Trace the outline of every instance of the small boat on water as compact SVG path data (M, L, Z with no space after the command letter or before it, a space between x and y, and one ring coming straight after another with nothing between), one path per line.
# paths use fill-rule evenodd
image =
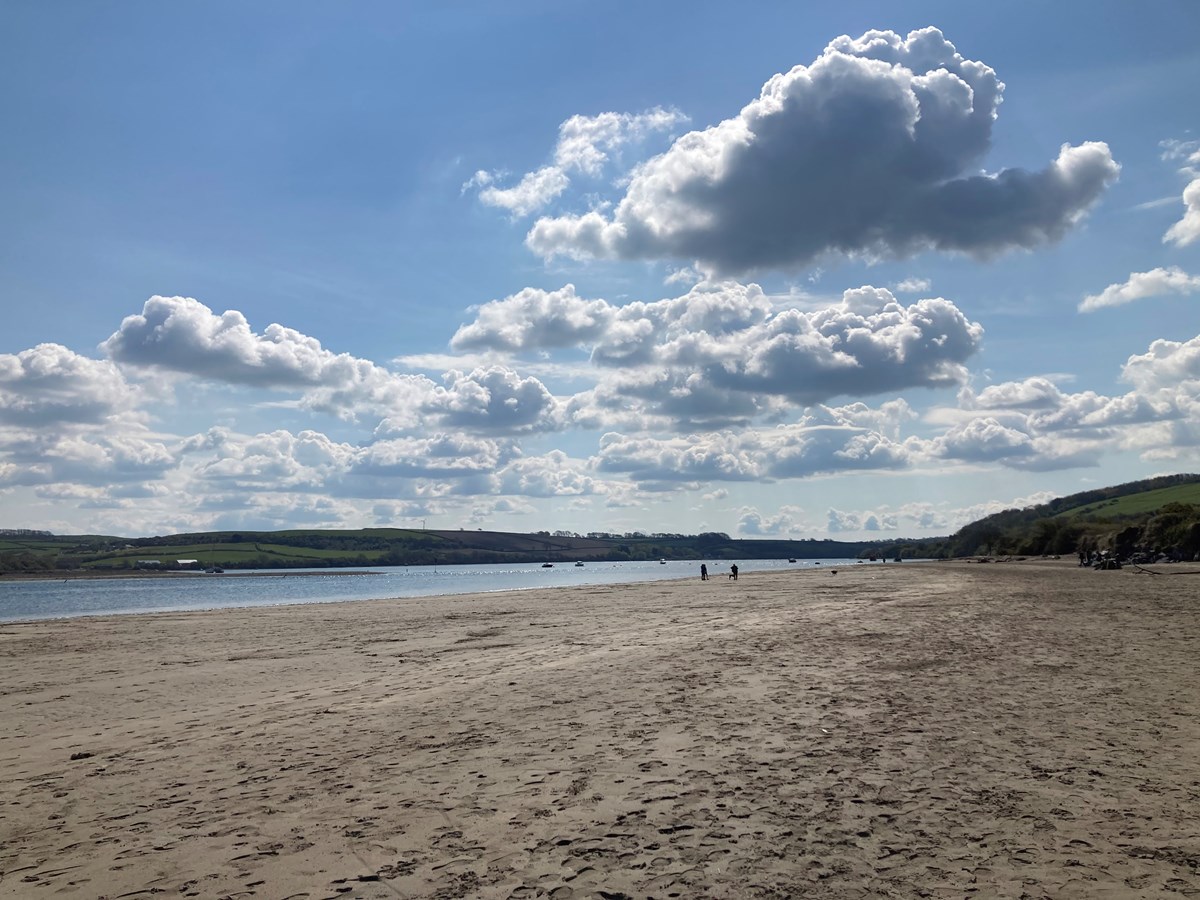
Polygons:
M542 564L541 568L552 568L554 564L547 562Z
M664 565L666 564L666 560L664 559L660 559L659 562L659 564Z
M585 564L581 561L576 561L574 565L576 566L574 567L583 567L584 565Z
M793 558L789 558L788 561L790 563L796 563L797 561L797 559Z

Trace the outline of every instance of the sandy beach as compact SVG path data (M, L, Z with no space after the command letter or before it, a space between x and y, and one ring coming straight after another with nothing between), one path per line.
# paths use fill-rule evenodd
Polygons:
M0 626L0 896L304 898L359 897L610 898L859 897L1136 898L1200 895L1200 578L1084 570L1065 562L868 565L743 577L423 599L64 620Z

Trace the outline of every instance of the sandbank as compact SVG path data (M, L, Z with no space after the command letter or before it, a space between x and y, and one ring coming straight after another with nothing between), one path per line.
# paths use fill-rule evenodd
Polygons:
M1139 898L1200 895L1200 578L1086 570L1064 562L865 565L743 576L465 596L0 624L0 896L6 897L599 897L965 897Z

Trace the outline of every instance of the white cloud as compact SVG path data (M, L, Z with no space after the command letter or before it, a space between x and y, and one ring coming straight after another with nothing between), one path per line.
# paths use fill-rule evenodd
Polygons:
M296 434L282 430L245 437L214 429L206 435L197 435L186 444L190 453L205 453L209 458L196 465L194 477L214 491L260 491L321 492L345 472L355 459L357 450L348 443L338 442L319 432L308 430Z
M679 138L668 151L637 168L610 219L601 211L538 220L527 236L527 246L544 257L697 260L725 272L810 265L826 254L907 256L929 248L988 256L1013 248L1033 248L1060 238L1116 179L1119 169L1103 142L1063 147L1057 159L1041 172L1013 169L979 175L976 166L987 150L1003 87L990 67L962 57L937 29L926 28L903 38L891 32L870 31L859 39L837 38L814 63L772 77L737 117Z
M1045 378L1035 376L1019 382L1008 382L989 386L977 394L969 388L963 388L959 395L959 405L965 409L999 410L1012 409L1032 410L1037 409L1057 409L1063 401L1063 394L1055 384Z
M377 523L381 525L388 525L402 523L414 526L416 520L425 520L431 513L430 506L424 502L402 501L380 501L371 506L371 513Z
M830 533L845 535L855 533L868 538L874 532L897 532L882 537L886 539L902 538L911 534L935 534L941 536L949 535L963 526L991 514L1008 509L1029 507L1047 502L1060 495L1049 492L1038 492L1028 496L1005 501L999 500L963 507L954 507L946 503L915 502L896 506L885 504L870 509L848 510L829 508L826 513L827 529Z
M698 372L688 373L670 369L654 369L642 367L602 377L596 388L575 394L563 407L566 420L578 427L592 430L621 428L638 431L658 431L666 427L681 429L706 430L748 426L754 421L782 414L784 405L770 396L753 394L714 385Z
M332 500L370 498L379 507L372 515L385 520L444 512L446 507L437 503L451 498L503 494L535 496L583 495L603 492L603 487L587 470L586 461L569 458L559 450L526 459L511 443L453 433L379 440L364 446L336 441L321 433L308 430L295 434L285 430L245 436L216 428L183 442L191 461L183 490L204 499L197 506L208 511L226 508L231 496L285 491L293 495L320 494Z
M103 487L125 482L154 482L178 464L176 454L162 442L141 433L127 423L125 432L82 434L58 434L48 433L7 436L0 440L0 485L38 485L59 483Z
M924 414L925 423L949 426L943 434L923 442L910 438L904 443L917 459L925 457L971 463L994 462L1016 469L1043 471L1097 465L1106 453L1129 451L1140 453L1145 458L1173 458L1196 441L1200 416L1200 337L1186 342L1154 341L1146 354L1130 356L1120 376L1135 387L1124 395L1108 396L1089 391L1067 394L1046 378L1038 377L990 386L977 394L968 388L959 392L959 409L935 409Z
M522 217L538 210L563 193L569 185L569 177L559 168L552 165L524 175L518 184L510 188L499 188L490 184L479 192L480 201L486 205L507 210L517 217Z
M443 480L480 475L489 475L513 457L515 451L506 444L494 440L447 433L438 433L427 437L410 437L379 441L357 451L347 473L353 476L370 476L376 478L418 478Z
M681 266L683 267L673 268L664 279L664 284L671 285L683 285L692 286L706 280L706 276L692 267L688 266Z
M1200 292L1200 276L1192 276L1177 266L1156 268L1148 272L1132 273L1125 283L1113 283L1098 294L1087 296L1079 305L1079 312L1090 312L1102 308L1122 305L1150 297L1157 297L1172 293L1185 295Z
M1179 342L1161 339L1152 342L1146 354L1130 356L1121 372L1122 380L1132 384L1142 392L1170 391L1183 390L1193 398L1197 395L1196 388L1200 386L1200 335L1185 342Z
M597 178L609 159L609 154L625 145L641 141L654 132L667 132L687 122L687 117L678 111L657 107L640 114L606 112L593 117L574 115L560 125L558 142L555 151L555 163L564 170L576 170Z
M1182 160L1191 165L1200 165L1200 141L1184 141L1177 139L1168 139L1160 142L1163 151L1161 158L1166 161L1173 161Z
M1019 382L1006 382L990 386L977 394L964 388L957 397L964 416L930 414L927 421L971 421L981 417L1004 422L1025 433L1042 437L1058 433L1068 433L1077 438L1107 439L1113 435L1112 428L1177 418L1179 413L1172 398L1156 387L1148 390L1143 376L1143 391L1112 397L1089 391L1065 393L1046 378L1032 377Z
M911 277L903 280L895 285L895 290L902 293L925 293L931 288L932 282L927 278Z
M494 366L474 370L467 374L452 370L444 375L445 387L436 389L423 408L448 427L472 430L491 430L508 433L526 433L557 430L560 426L557 414L558 403L546 387L536 378L521 376L506 367Z
M744 363L719 359L727 378L714 369L714 380L786 396L798 403L820 402L839 395L864 396L918 386L945 386L965 380L964 361L975 352L982 337L983 327L968 321L952 302L941 299L926 299L904 308L886 290L865 288L846 292L842 305L808 314L793 310L782 313L745 335L749 340Z
M576 347L595 341L607 330L616 314L615 309L604 300L586 300L577 296L574 285L568 284L556 291L527 288L502 300L491 301L478 309L475 320L459 328L450 341L454 351L487 350L510 352Z
M303 407L350 418L363 411L387 413L397 420L415 421L412 413L432 394L435 384L422 376L393 374L371 362L345 353L336 354L322 347L317 339L278 324L270 324L261 335L253 332L243 314L233 309L216 316L206 305L192 298L154 296L145 302L142 313L124 318L120 328L100 346L113 360L126 365L155 368L220 382L253 387L303 391Z
M601 438L596 463L597 471L625 473L640 483L672 483L702 481L746 481L758 479L763 475L761 454L752 454L745 445L745 436L728 433L717 433L701 437L696 435L667 438L639 437L610 433Z
M378 442L357 452L342 489L351 496L376 496L407 481L425 482L415 493L420 497L436 497L498 495L547 498L552 497L578 497L608 492L606 486L589 471L586 461L572 458L558 449L536 456L523 456L514 445L495 440L440 433L432 438L406 438Z
M625 472L642 486L654 484L661 490L699 482L728 482L801 478L819 474L854 471L907 469L922 458L923 447L899 441L899 425L913 416L905 401L893 401L874 411L860 403L841 408L819 407L809 411L799 422L772 427L671 437L609 433L602 438L595 463L598 472Z
M827 512L827 531L833 534L844 532L854 532L862 529L862 516L857 513L830 508Z
M807 477L811 475L859 470L899 470L909 467L914 459L912 449L877 432L849 425L835 426L817 424L807 417L801 424L778 427L760 434L763 471L772 477L783 478Z
M1178 246L1186 246L1196 241L1200 236L1200 178L1196 178L1185 187L1182 197L1185 208L1184 216L1177 222L1172 225L1164 235L1164 241L1176 244Z
M585 462L571 458L561 451L556 450L537 457L523 457L514 460L497 473L500 491L505 494L532 497L574 497L603 493L601 483L587 471Z
M963 425L954 427L933 442L933 454L944 458L969 462L992 462L1031 454L1034 450L1031 436L1022 431L1004 425L992 417L975 418Z
M563 194L571 184L569 173L578 172L594 178L600 176L612 153L617 152L625 145L640 142L653 132L668 131L687 121L687 117L676 111L657 107L640 114L607 112L594 116L574 115L560 125L558 142L554 154L554 163L525 174L515 186L507 188L498 187L496 182L504 173L479 171L463 186L463 191L478 187L480 201L486 205L508 210L515 217L523 217L539 210Z
M765 514L756 509L744 507L738 517L737 533L752 537L780 536L785 537L802 528L800 517L802 510L791 506L781 506L776 514Z
M530 503L506 497L502 497L494 500L474 503L471 508L468 521L473 524L488 525L496 514L502 514L522 516L532 516L536 514L536 510Z
M112 358L121 363L162 368L219 381L257 386L304 386L324 383L330 367L360 362L344 356L340 358L322 348L318 340L273 323L262 336L253 332L244 316L234 309L217 316L207 306L192 298L154 296L145 302L142 313L125 317L119 329L100 346Z
M1172 161L1183 160L1185 164L1181 167L1180 172L1190 179L1183 192L1182 198L1185 208L1184 214L1180 221L1173 224L1163 237L1164 242L1174 243L1178 246L1185 246L1200 238L1200 141L1182 141L1173 139L1161 142L1164 160Z
M842 395L865 396L908 388L953 385L965 380L964 362L979 348L983 328L967 320L954 304L941 298L924 299L905 307L886 289L865 287L844 292L841 303L818 310L777 309L757 285L726 282L700 284L681 297L616 307L602 300L585 300L569 285L555 292L530 289L481 307L475 320L459 328L453 342L454 348L514 353L536 353L568 347L589 348L591 363L609 371L592 389L576 395L565 407L566 419L582 427L625 427L654 416L695 428L718 428L780 413L784 403L807 405Z
M59 344L45 343L16 354L0 354L0 423L31 427L35 426L100 423L110 416L131 410L140 399L141 391L128 383L116 366L106 360L95 360L80 355Z
M359 518L359 511L349 503L331 498L304 493L272 492L248 494L239 491L221 495L214 495L204 513L206 517L205 527L209 530L237 531L242 530L273 530L287 528L342 528Z

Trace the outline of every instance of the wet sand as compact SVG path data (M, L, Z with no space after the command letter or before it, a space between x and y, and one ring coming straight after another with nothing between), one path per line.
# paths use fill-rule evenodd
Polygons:
M1062 563L867 565L714 579L439 598L81 619L0 626L0 897L485 897L1141 898L1200 895L1200 578L1084 570Z

